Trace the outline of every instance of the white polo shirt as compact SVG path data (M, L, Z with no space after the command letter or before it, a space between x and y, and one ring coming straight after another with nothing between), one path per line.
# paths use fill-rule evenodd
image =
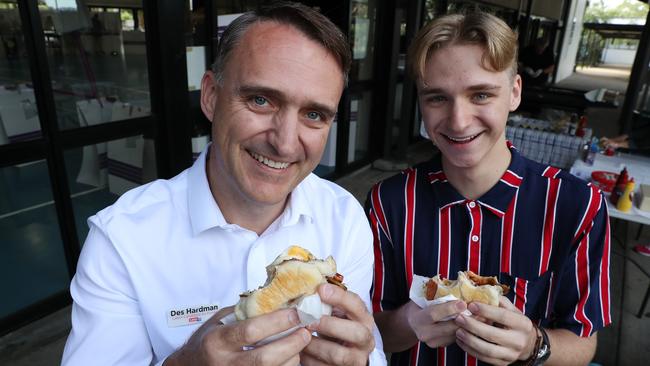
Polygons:
M294 189L285 210L261 236L237 225L227 223L211 193L206 174L206 149L191 167L170 180L159 180L127 192L113 204L88 219L90 230L82 251L70 289L74 301L72 311L72 329L64 350L63 365L138 365L159 364L184 343L197 328L218 308L234 305L243 291L256 288L266 281L265 266L288 246L295 244L304 247L320 258L332 255L350 290L358 294L370 309L369 291L373 274L372 235L362 208L353 196L335 184L311 174ZM380 336L375 328L376 349L371 356L371 365L386 364Z

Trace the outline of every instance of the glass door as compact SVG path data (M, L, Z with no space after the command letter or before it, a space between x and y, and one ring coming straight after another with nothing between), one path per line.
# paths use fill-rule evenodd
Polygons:
M188 110L182 104L166 103L187 95L187 89L167 88L176 76L168 70L178 68L162 55L176 52L173 40L160 41L166 31L175 32L166 20L178 16L172 4L160 4L154 0L115 0L105 3L82 0L0 1L0 233L0 285L6 294L0 302L0 334L57 309L70 302L68 287L83 242L87 234L86 219L115 200L127 190L162 176L172 176L190 163L189 155L173 154L191 143L181 139L185 121L182 117ZM167 106L174 109L175 113L166 113Z
M28 46L18 5L13 1L0 1L0 144L2 148L0 154L0 241L0 287L5 295L0 303L0 319L5 319L47 299L54 297L66 290L70 279L60 222L54 200L53 186L42 142L44 133L41 124L42 115L37 106L33 75L30 69L30 61L34 60L27 50ZM6 154L14 146L19 153L21 145L32 152L28 154L17 154L13 160Z
M71 1L46 1L38 7L39 17L42 23L46 57L50 76L50 86L54 101L57 131L75 130L82 135L85 128L125 121L147 118L151 116L151 104L145 36L146 25L136 16L143 6L141 1L112 1L110 7L91 6L87 0ZM79 241L83 242L87 233L86 218L115 201L122 193L157 177L153 134L147 131L139 131L129 136L118 139L107 139L97 143L76 143L72 146L64 146L64 166L75 218L75 224Z
M374 135L371 128L377 101L375 89L377 85L375 80L376 72L376 57L378 4L377 0L350 0L349 5L349 27L348 36L352 51L352 64L349 79L348 93L345 101L347 113L347 131L341 131L346 135L343 141L347 141L347 148L342 149L342 164L355 166L361 163L367 163L371 158L373 151Z

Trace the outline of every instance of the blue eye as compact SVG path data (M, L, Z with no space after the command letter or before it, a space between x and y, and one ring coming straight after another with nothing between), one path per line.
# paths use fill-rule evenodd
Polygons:
M320 120L321 118L321 117L320 113L312 111L313 112L308 112L306 115L308 119L315 120Z
M490 96L486 93L479 93L475 95L474 98L475 101L482 102L487 101Z
M253 100L256 105L263 106L267 104L268 102L266 98L259 96L255 96Z
M428 98L427 99L428 102L436 103L440 103L445 101L446 99L444 96L440 95L433 95Z

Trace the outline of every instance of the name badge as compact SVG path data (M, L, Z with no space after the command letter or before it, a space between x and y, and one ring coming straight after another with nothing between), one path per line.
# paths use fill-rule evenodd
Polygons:
M217 312L219 308L218 304L205 304L207 305L187 306L189 307L171 309L167 311L167 321L168 327L175 327L199 324L204 322Z

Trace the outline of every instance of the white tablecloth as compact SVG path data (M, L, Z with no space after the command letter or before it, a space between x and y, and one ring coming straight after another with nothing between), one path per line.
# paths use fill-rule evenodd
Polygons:
M626 166L629 176L635 180L635 193L641 184L650 184L650 158L638 155L624 154L620 154L613 156L606 156L601 154L597 154L593 165L589 165L580 159L576 160L571 168L570 172L575 175L585 180L590 181L592 171L610 171L618 174ZM618 210L607 200L610 216L621 219L646 225L650 225L650 213L641 211L634 205L630 211L624 212Z

